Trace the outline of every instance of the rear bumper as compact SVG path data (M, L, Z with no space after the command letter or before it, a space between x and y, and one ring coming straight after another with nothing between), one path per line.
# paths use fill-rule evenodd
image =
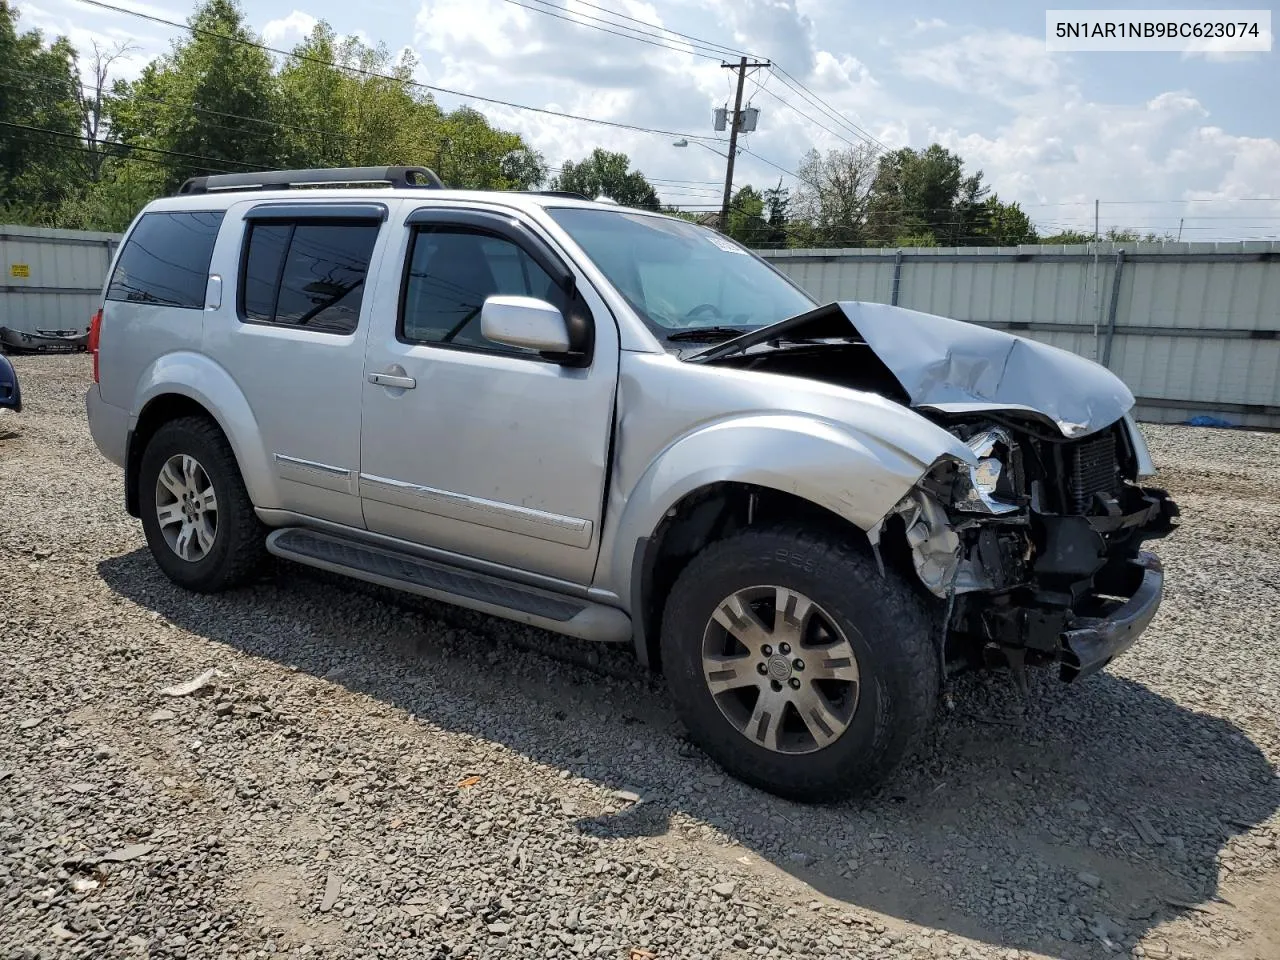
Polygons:
M1154 554L1142 550L1129 564L1131 582L1137 586L1128 598L1117 607L1101 617L1076 617L1061 635L1061 679L1068 682L1097 672L1130 647L1148 626L1158 610L1163 594L1164 576L1162 564Z
M27 332L14 330L6 327L0 327L0 344L9 352L51 353L56 352L83 352L87 350L88 333L78 334L54 332Z
M98 449L106 459L120 467L125 468L130 415L128 411L105 402L101 396L99 385L94 383L86 393L86 411L90 432Z

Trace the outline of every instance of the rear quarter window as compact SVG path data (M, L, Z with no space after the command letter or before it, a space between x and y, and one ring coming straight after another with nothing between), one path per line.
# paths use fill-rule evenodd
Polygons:
M200 211L196 212L157 212L144 214L124 244L107 291L108 300L150 304L189 309L203 309L212 253L224 215L223 211Z

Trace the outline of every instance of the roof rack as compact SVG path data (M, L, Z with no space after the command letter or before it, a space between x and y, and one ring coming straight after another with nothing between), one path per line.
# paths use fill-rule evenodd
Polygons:
M381 167L320 168L316 169L284 170L193 177L184 182L177 193L187 195L261 189L285 189L323 184L354 184L385 183L394 188L424 188L443 189L444 185L434 172L424 167L402 166Z
M509 191L515 193L531 195L566 198L586 201L590 201L590 198L580 193L572 191L548 190L543 191L535 190L523 190L521 191Z

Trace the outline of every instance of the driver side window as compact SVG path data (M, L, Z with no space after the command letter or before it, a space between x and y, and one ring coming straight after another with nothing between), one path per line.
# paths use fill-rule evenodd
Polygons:
M536 351L495 343L486 339L481 332L480 310L489 295L515 295L547 300L563 310L562 295L552 278L518 246L509 240L477 230L459 227L415 229L403 292L398 337L405 341L537 357Z

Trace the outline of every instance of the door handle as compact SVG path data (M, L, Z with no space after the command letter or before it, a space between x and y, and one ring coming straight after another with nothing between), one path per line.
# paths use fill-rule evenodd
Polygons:
M396 375L387 373L369 373L368 378L369 382L387 387L406 389L412 389L416 387L416 381L413 377Z

